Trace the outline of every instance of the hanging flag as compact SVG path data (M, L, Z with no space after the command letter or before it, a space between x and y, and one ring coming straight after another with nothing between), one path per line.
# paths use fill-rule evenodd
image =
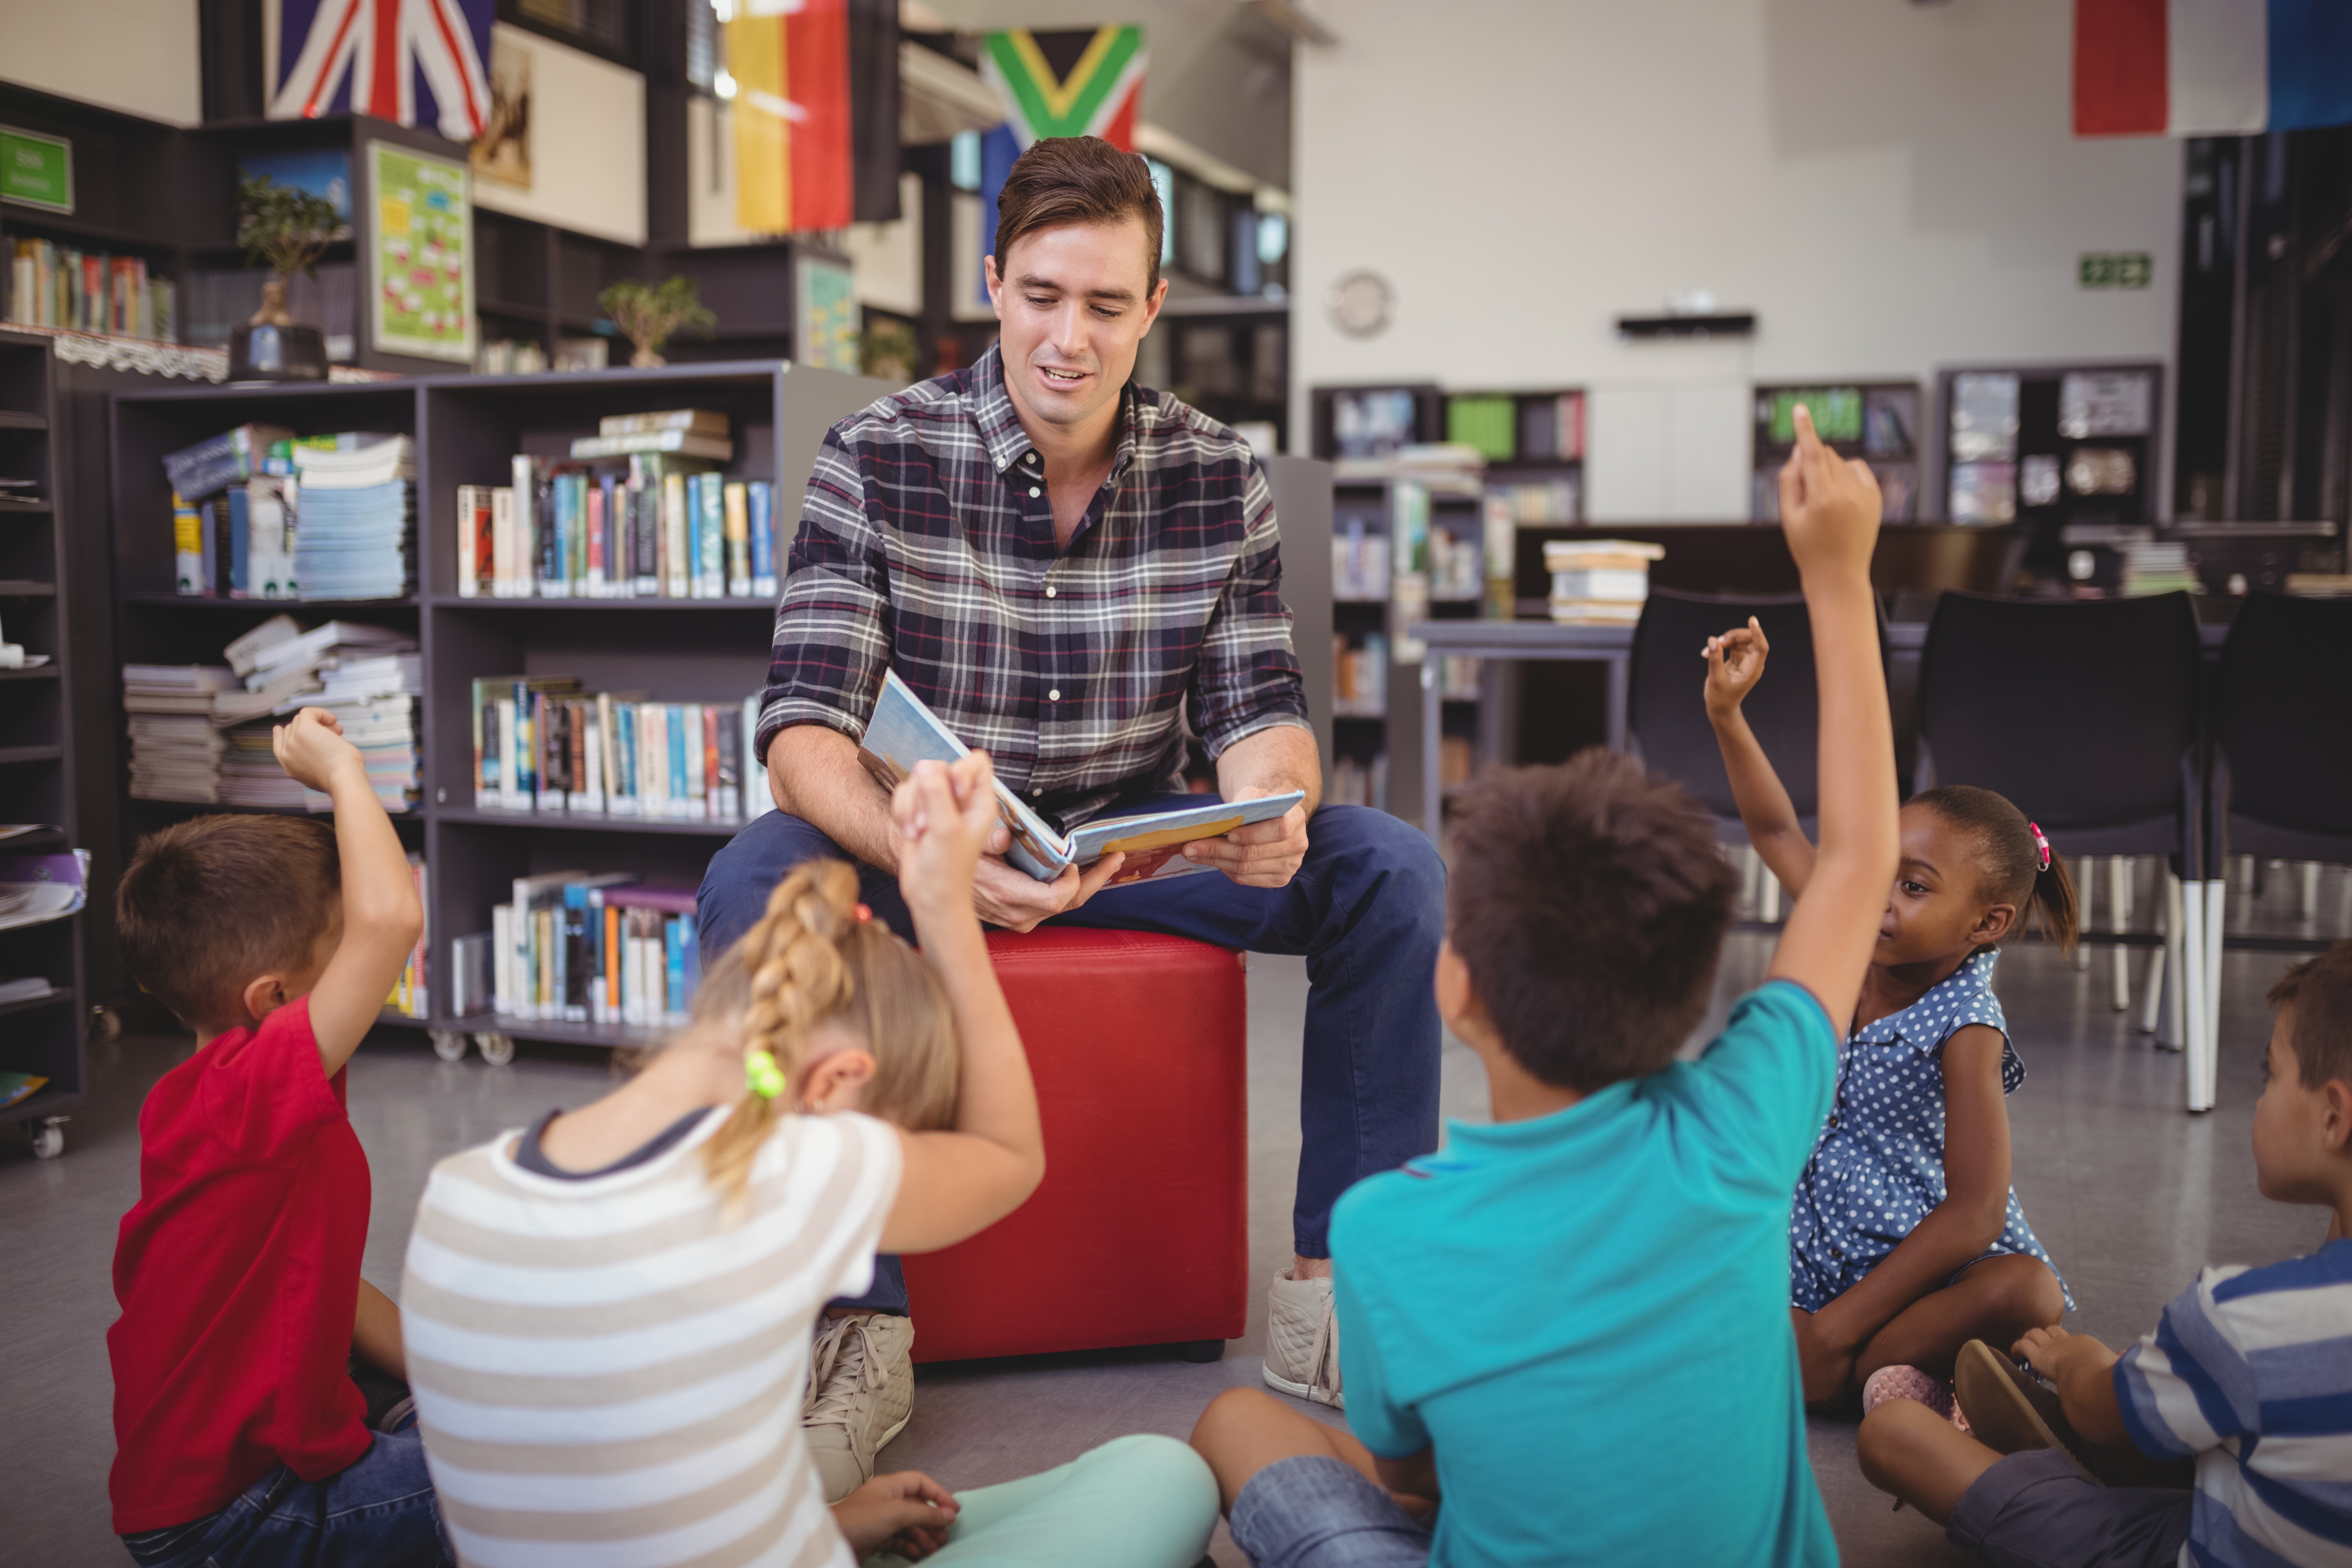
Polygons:
M273 119L311 118L343 112L367 115L411 127L425 122L453 140L470 141L487 128L492 99L485 65L489 54L496 0L265 0L275 11L276 58L270 62L271 96L267 115Z
M734 83L731 110L737 164L737 216L740 226L761 235L845 227L856 216L849 83L849 26L846 0L753 0L727 27L728 71Z
M2252 133L2352 123L2352 7L2338 0L2076 0L2074 17L2074 117L2076 135L2208 135Z
M1006 105L1008 122L1020 147L1024 150L1040 137L1099 136L1123 151L1132 151L1137 110L1147 58L1141 26L1107 26L1090 30L1045 32L1013 29L987 33L982 45L981 73Z

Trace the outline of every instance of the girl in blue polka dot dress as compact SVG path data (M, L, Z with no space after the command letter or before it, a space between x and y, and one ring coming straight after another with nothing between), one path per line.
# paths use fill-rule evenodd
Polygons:
M2004 1100L2025 1078L1990 984L2000 942L2032 918L2066 952L2074 946L2077 910L2071 878L2044 837L2008 799L1984 789L1948 784L1914 795L1900 810L1901 858L1873 959L1840 1054L1836 1099L1791 1205L1790 1248L1792 1312L1808 1403L1870 1408L1891 1395L1918 1398L1966 1426L1948 1393L1954 1357L1969 1339L2008 1345L2033 1328L2057 1324L2073 1301L2011 1190L2010 1134ZM1786 792L1740 710L1769 652L1759 624L1708 640L1705 698L1744 826L1764 863L1793 896L1810 880L1815 857Z

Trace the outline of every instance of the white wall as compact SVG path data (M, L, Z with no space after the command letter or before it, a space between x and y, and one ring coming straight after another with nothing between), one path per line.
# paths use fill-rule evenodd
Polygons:
M537 34L496 23L496 47L530 52L532 188L527 192L476 179L472 192L477 205L629 245L644 245L647 231L644 77Z
M0 79L61 96L176 124L195 124L203 119L197 0L0 0Z
M1429 379L1462 390L1582 384L1592 389L1587 511L1596 521L1746 517L1750 384L1830 376L1918 378L1953 363L2173 356L2181 147L2163 139L2078 141L2070 134L2071 6L2051 0L1463 0L1439 9L1411 0L1322 0L1339 45L1296 50L1295 427L1304 448L1307 388L1318 384ZM1612 329L1619 313L1657 313L1669 292L1700 289L1760 317L1748 344L1626 344ZM1331 281L1359 266L1384 273L1398 297L1394 322L1369 341L1340 335L1322 306ZM2154 287L2131 292L2078 290L2076 258L2095 249L2151 252Z

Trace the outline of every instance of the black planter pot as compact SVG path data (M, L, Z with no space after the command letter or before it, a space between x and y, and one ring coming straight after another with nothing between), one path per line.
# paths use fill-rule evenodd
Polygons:
M328 378L328 365L323 335L320 329L304 325L279 326L246 324L234 327L229 346L229 381L322 381Z

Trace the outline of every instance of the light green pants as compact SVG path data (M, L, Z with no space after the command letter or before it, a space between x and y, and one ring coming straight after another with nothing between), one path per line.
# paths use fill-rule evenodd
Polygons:
M1012 1482L955 1494L961 1509L942 1550L923 1561L925 1568L1193 1568L1203 1557L1218 1516L1218 1489L1207 1464L1184 1443L1164 1436L1137 1435L1115 1439L1063 1466ZM866 1558L864 1568L904 1568L908 1561L892 1553Z

